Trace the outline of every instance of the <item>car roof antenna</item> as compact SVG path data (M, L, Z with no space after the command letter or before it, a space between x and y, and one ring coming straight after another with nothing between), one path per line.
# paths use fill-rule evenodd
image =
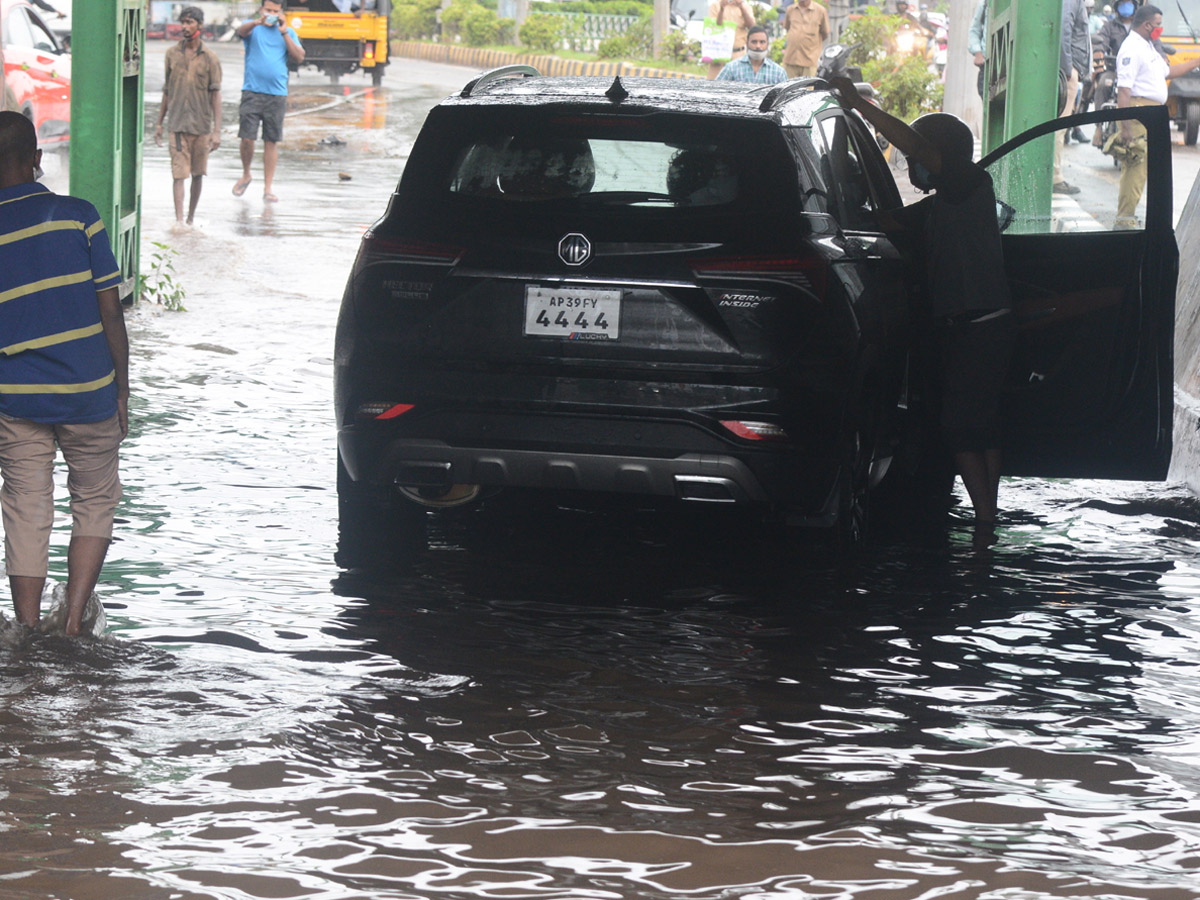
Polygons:
M614 81L610 87L605 93L605 96L614 103L619 103L626 99L630 96L628 92L623 85L619 75L614 77Z

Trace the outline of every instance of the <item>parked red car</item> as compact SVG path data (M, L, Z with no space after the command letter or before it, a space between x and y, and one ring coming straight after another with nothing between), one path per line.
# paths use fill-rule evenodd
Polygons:
M37 128L40 144L44 146L65 144L69 138L71 58L34 7L25 0L0 0L0 55L3 61L3 108L18 111L28 116Z

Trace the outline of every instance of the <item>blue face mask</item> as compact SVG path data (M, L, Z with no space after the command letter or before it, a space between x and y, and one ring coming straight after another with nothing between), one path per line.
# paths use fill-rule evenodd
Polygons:
M927 192L934 189L932 181L932 173L925 167L921 164L915 161L910 161L909 166L909 174L910 180L914 187L922 191Z
M1135 10L1135 6L1133 2L1129 2L1129 0L1117 4L1116 8L1118 15L1124 18L1131 17Z

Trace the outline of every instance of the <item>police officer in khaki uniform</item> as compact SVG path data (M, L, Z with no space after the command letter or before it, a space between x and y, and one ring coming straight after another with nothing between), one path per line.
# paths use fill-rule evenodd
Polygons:
M1200 57L1172 66L1155 48L1154 43L1162 33L1162 12L1158 7L1145 5L1134 13L1129 34L1117 52L1117 108L1166 104L1168 97L1168 79L1177 77L1200 67ZM1147 177L1146 129L1136 120L1123 120L1115 139L1125 149L1118 193L1118 208L1114 227L1118 229L1135 229L1139 227L1135 212L1144 190Z

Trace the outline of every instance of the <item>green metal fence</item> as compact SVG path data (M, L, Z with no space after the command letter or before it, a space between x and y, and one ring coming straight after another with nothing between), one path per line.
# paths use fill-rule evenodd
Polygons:
M562 21L563 44L565 48L580 51L595 51L601 41L611 37L623 35L639 20L637 16L631 16L573 13L541 13Z

